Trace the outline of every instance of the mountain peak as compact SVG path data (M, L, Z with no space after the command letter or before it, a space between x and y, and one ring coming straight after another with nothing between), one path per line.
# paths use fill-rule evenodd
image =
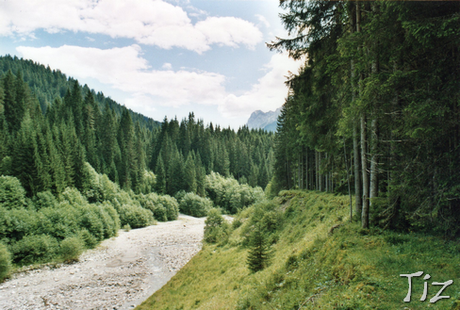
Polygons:
M273 131L273 133L276 129L277 121L279 115L281 111L281 108L279 108L274 111L262 112L264 111L258 110L254 111L251 115L246 124L246 126L250 129L256 129L260 128L264 129L268 131Z

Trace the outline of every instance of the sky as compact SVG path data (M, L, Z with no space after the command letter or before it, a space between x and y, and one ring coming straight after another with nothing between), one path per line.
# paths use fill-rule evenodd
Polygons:
M284 83L289 72L297 73L301 63L288 58L286 54L269 51L265 43L275 40L276 36L286 38L287 34L282 25L279 16L282 11L276 0L10 0L1 0L0 5L0 55L9 55L31 60L60 71L99 92L109 97L128 108L159 121L176 117L181 120L193 111L196 118L226 127L238 128L246 123L251 113L256 110L272 111L283 105L288 89Z

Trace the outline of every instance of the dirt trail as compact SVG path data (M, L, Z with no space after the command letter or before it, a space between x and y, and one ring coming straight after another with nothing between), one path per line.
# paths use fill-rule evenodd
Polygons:
M126 232L120 231L118 236L105 241L96 249L85 252L77 263L52 269L48 267L15 274L12 278L0 285L0 309L16 310L23 309L111 309L132 309L146 299L154 292L160 288L201 249L201 244L205 218L196 218L180 215L178 220Z

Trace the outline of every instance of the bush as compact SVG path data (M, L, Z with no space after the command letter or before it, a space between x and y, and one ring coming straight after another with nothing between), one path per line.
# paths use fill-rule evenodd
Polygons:
M89 249L96 247L97 243L98 245L98 240L86 229L82 229L79 234L79 238L84 242L86 248L91 248Z
M182 190L178 191L174 196L174 197L179 204L180 204L183 198L187 193L186 191Z
M103 212L101 213L104 225L104 236L105 238L109 238L117 235L117 233L120 228L120 220L119 215L112 205L111 206L109 202L105 202L98 208L102 208Z
M83 175L82 179L84 179L82 192L88 201L92 203L97 202L102 202L102 187L100 181L101 177L89 163L85 162L83 166Z
M168 195L159 195L155 193L151 193L139 199L143 201L143 207L150 210L154 213L154 217L159 221L175 220L178 216L179 212L179 205L176 200L176 199Z
M84 249L84 243L80 238L76 237L68 237L61 242L60 247L60 254L63 260L67 262L78 261L79 256L80 256Z
M27 235L40 233L41 229L41 224L43 217L40 212L29 209L22 208L18 209L6 210L0 207L0 239L4 238L8 238L12 241L17 241L21 239Z
M167 211L163 204L159 203L155 205L154 210L154 217L159 221L160 221L164 222L168 220L167 217Z
M210 199L201 197L193 193L187 193L183 198L179 206L181 212L185 214L190 215L196 217L201 217L206 216L209 211L212 207L212 202Z
M264 198L264 193L260 187L253 188L246 184L241 184L233 178L226 178L212 171L211 174L206 176L206 190L208 195L214 203L214 204L233 214L237 213L237 211L247 207Z
M62 192L61 197L61 202L67 203L66 202L72 206L77 207L87 205L88 203L85 197L75 188L70 188L68 187Z
M209 243L220 243L222 244L227 242L230 230L230 226L225 220L222 216L219 210L214 208L209 211L207 218L205 222L204 235L204 240Z
M143 174L138 186L139 191L144 194L148 194L152 192L154 190L156 182L156 177L152 171L150 171L144 170Z
M145 227L155 222L154 220L152 212L137 205L130 205L124 204L126 205L122 205L118 211L119 212L120 220L122 226L129 224L131 228L138 228Z
M99 213L102 211L96 206L92 205L87 205L81 209L81 214L78 226L86 229L99 241L104 240L104 224Z
M12 245L11 250L13 257L13 261L18 264L22 265L26 265L34 263L38 263L48 261L55 257L58 250L58 241L54 238L48 235L42 235L30 235L26 236L22 239Z
M73 207L67 203L63 203L61 202L58 207L54 208L44 208L37 212L41 219L38 224L40 233L47 234L56 238L62 240L69 236L75 235L79 233L81 229L80 225L79 225L82 212L80 208Z
M11 255L6 246L0 243L0 282L2 282L8 275L10 271L11 267Z
M45 192L41 192L37 193L36 197L34 197L34 205L37 210L48 207L54 207L57 205L57 201L53 194L49 191L43 191Z
M22 186L20 182L17 178L10 176L0 176L0 205L6 209L12 209L24 207L26 203L25 198L25 191Z
M120 190L118 185L110 180L107 176L105 174L100 177L101 197L101 201L112 201L116 196L119 191Z

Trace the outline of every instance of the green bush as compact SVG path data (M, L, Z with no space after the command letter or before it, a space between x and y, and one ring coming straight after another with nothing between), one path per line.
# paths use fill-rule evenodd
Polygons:
M79 222L78 226L86 229L99 241L104 240L104 224L102 220L100 215L101 209L94 205L88 205L81 208L81 213Z
M179 212L179 205L176 199L168 195L159 195L155 193L151 193L139 199L143 201L143 207L150 210L154 213L155 218L159 221L175 220L178 216Z
M88 203L85 197L75 188L71 188L67 187L61 194L61 202L65 202L75 207L82 206L88 204Z
M82 229L79 234L79 238L84 242L86 248L90 248L90 249L94 248L98 244L98 240L86 229Z
M77 237L68 237L62 241L60 245L60 254L62 259L67 262L78 261L79 256L81 255L84 249L84 241Z
M85 162L83 168L83 181L84 179L82 193L90 203L98 202L102 202L102 196L101 175L97 173L93 167L87 162Z
M111 201L116 198L117 193L120 191L119 187L116 183L112 182L105 174L100 177L101 198L102 201Z
M150 171L144 170L143 174L138 186L139 191L144 194L148 194L154 191L155 186L156 182L156 177L152 171Z
M26 203L25 198L25 191L22 186L20 182L17 178L10 176L0 176L0 205L6 209L12 209L24 207Z
M112 205L111 206L108 202L104 202L101 206L98 207L102 209L101 215L104 225L104 236L105 238L109 238L117 235L117 233L120 228L120 220L119 215Z
M207 218L205 222L204 235L204 240L208 243L219 243L223 244L228 240L228 236L230 232L230 226L225 220L222 216L220 210L213 208L208 213Z
M0 240L6 238L12 241L17 241L21 239L25 236L31 234L36 234L40 218L37 213L33 210L22 208L16 209L6 210L0 206Z
M122 205L118 211L119 212L120 220L122 226L129 224L131 228L138 228L145 227L153 223L154 221L153 215L151 211L143 208L137 205L130 205L126 204Z
M6 246L0 243L0 282L2 282L8 275L10 271L11 267L11 255Z
M168 220L167 217L167 211L165 207L161 203L157 203L154 208L154 217L159 221L160 221L164 222Z
M47 234L61 240L65 239L66 237L78 234L82 227L80 227L82 210L81 208L73 207L69 204L65 202L61 202L58 207L54 208L45 208L36 213L40 216L40 220L38 223L39 228L39 232L43 234Z
M26 236L22 239L15 243L11 247L11 251L13 255L13 261L20 265L26 265L34 263L38 263L48 261L55 257L58 250L59 245L57 240L51 236L41 234L43 235L30 235Z
M53 194L49 191L43 191L45 192L40 192L35 196L33 201L34 205L37 210L48 207L54 207L57 205L57 201Z
M174 197L179 204L180 204L180 203L185 195L187 194L187 192L183 190L181 190L175 193Z
M180 210L182 213L196 217L202 217L207 215L207 214L213 207L211 199L201 197L193 193L187 193L183 198L179 206Z
M254 188L246 184L241 184L236 180L232 178L226 178L212 171L211 174L206 176L206 192L215 205L220 207L232 214L238 213L237 211L247 207L264 198L264 193L260 187L256 187Z

